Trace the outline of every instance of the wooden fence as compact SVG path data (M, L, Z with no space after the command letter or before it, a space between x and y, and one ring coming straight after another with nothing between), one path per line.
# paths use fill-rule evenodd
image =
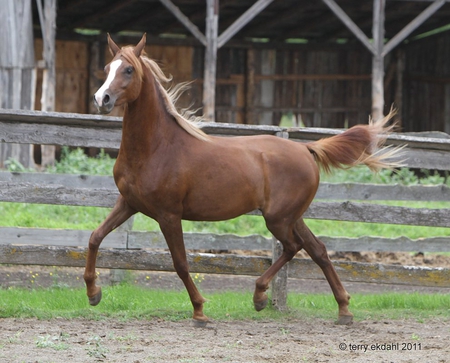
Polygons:
M450 201L450 189L445 186L420 186L321 183L315 200L306 213L305 218L397 224L419 226L450 227L449 209L411 208L369 203L369 201L401 200L406 201ZM66 145L84 147L118 148L121 140L121 119L103 116L25 111L0 110L0 142ZM38 173L13 173L0 171L0 201L11 202L82 206L110 207L114 205L118 193L111 176L61 175ZM87 243L91 231L0 227L0 264L10 264L64 266L84 266ZM121 229L108 235L101 247L97 266L102 268L173 271L169 252L160 252L167 247L160 232L143 232ZM450 287L450 269L335 261L335 265L343 281ZM450 237L427 238L414 241L404 237L394 239L375 237L346 238L321 236L330 251L394 251L450 252ZM393 135L387 140L391 145L409 144L405 151L406 163L409 167L442 170L450 170L450 140L402 135ZM259 275L271 265L271 258L250 256L204 254L194 252L189 254L192 272ZM342 131L327 129L291 129L272 126L259 126L206 123L201 126L208 134L228 136L239 135L271 134L301 142L334 135ZM277 250L276 243L266 237L185 233L187 250ZM295 258L279 276L310 279L324 279L323 274L311 260ZM277 278L277 285L272 287L275 295L282 291L277 301L282 304L286 279Z

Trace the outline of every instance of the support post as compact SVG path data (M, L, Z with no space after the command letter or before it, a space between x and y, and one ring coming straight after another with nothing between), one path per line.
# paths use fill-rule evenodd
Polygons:
M90 45L89 50L90 57L89 60L89 98L90 102L88 103L89 107L89 113L94 114L98 113L93 101L92 100L95 93L101 86L104 81L98 78L97 73L99 69L103 66L104 61L100 53L104 50L104 44L99 41L93 41Z
M372 30L373 36L373 44L375 52L372 61L372 116L373 120L377 120L383 117L384 101L384 57L382 53L384 44L384 30L385 8L385 4L386 0L374 0L373 15L373 26Z
M395 97L395 101L394 105L397 110L396 118L398 121L398 125L399 129L402 129L402 119L403 97L403 77L405 66L405 53L403 49L399 49L397 52L396 69L396 84Z
M255 50L252 48L247 49L246 73L245 84L245 114L244 123L249 124L255 124L257 123L255 119L254 110L255 71Z
M272 304L274 308L280 311L286 310L287 306L287 288L288 270L289 264L287 264L281 268L274 277L271 283L271 296ZM272 240L272 263L274 263L281 255L283 251L282 245L273 235ZM275 136L286 139L290 138L289 137L289 132L277 132Z
M287 288L288 268L288 264L285 264L278 272L273 279L271 285L271 295L272 305L276 310L282 311L286 310L287 306ZM283 251L283 248L280 242L273 236L272 261L273 264L281 255Z
M203 113L205 118L211 121L215 122L215 98L216 76L216 66L218 43L218 24L219 0L207 0L206 35L206 45L205 56L204 73L203 96Z
M56 18L56 8L57 4L56 0L44 0L44 7L42 8L41 0L37 0L38 8L40 17L43 40L43 55L44 63L42 87L41 110L48 112L55 111L55 98L56 80L55 57ZM43 168L54 165L55 161L55 145L41 145L42 162L41 163Z
M114 285L118 285L124 282L125 282L126 274L126 270L122 269L116 269L112 268L111 270L110 268L110 284L114 286ZM116 231L121 232L127 232L127 250L128 248L129 232L131 232L133 228L134 220L135 215L133 215L126 221L116 229Z
M0 32L2 35L2 40L0 43L0 108L19 109L34 109L35 79L34 42L32 24L32 5L30 0L0 0ZM33 146L28 144L21 144L5 143L0 141L0 167L5 167L4 162L11 158L18 161L27 168L34 168L33 150Z

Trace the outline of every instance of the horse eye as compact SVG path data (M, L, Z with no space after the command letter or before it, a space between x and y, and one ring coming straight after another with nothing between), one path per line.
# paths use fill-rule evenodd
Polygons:
M132 74L133 73L133 69L130 65L130 67L127 67L125 70L126 73L128 74Z

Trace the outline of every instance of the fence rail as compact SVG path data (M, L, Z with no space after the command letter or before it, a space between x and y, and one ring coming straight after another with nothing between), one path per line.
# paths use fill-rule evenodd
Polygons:
M450 188L443 186L417 186L321 183L315 200L305 215L306 218L412 225L450 227L449 209L412 208L368 203L368 201L400 200L405 201L450 201ZM0 142L50 144L86 147L119 148L121 136L121 120L115 117L27 111L0 110ZM22 173L0 172L0 201L9 202L83 206L112 207L117 199L118 192L111 177L36 173ZM0 232L0 263L83 266L86 249L78 246L86 246L91 231L1 227ZM161 233L122 230L111 233L105 240L99 256L98 267L173 271L169 253L153 251L166 247ZM442 268L407 267L345 262L335 262L343 281L356 281L450 287L449 270ZM394 239L373 237L349 238L320 236L330 251L403 251L450 252L450 238L443 237L414 240L403 237ZM406 165L412 168L450 170L450 140L406 135L391 135L387 142L392 145L409 144L405 151ZM190 257L193 272L248 274L258 275L271 264L271 258L193 253ZM295 129L272 126L258 126L204 123L201 128L209 134L226 136L268 134L303 142L334 135L343 131L324 129ZM190 250L273 250L273 239L260 236L245 236L185 233L186 247ZM289 277L323 279L322 273L311 261L296 259L289 264Z

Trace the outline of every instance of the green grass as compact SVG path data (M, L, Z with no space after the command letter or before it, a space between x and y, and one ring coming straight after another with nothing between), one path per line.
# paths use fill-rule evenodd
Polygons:
M0 318L27 318L50 319L58 317L69 319L77 318L100 319L108 318L123 319L147 319L158 317L167 320L178 320L191 319L192 307L186 292L151 290L128 284L124 284L112 287L105 287L102 302L96 307L89 307L84 289L58 288L28 290L20 288L0 289ZM335 320L337 315L337 305L332 294L305 294L291 293L288 297L289 311L281 313L270 307L261 312L257 312L253 309L251 292L223 292L206 295L205 313L211 318L218 320L301 319L319 318ZM351 301L351 308L356 320L375 319L403 319L408 318L423 319L440 317L448 319L450 312L450 294L386 293L384 294L355 294Z
M93 230L105 219L109 212L108 208L57 206L20 203L0 203L0 227L24 227ZM445 228L368 223L352 222L342 222L323 220L306 220L307 226L317 235L355 237L364 236L382 236L388 238L403 236L414 239L426 237L450 236L450 228ZM183 221L184 232L227 233L242 235L259 234L270 237L263 218L256 216L243 216L229 221L217 222L197 222ZM158 224L153 220L141 214L137 214L132 230L143 231L152 231L159 230Z

